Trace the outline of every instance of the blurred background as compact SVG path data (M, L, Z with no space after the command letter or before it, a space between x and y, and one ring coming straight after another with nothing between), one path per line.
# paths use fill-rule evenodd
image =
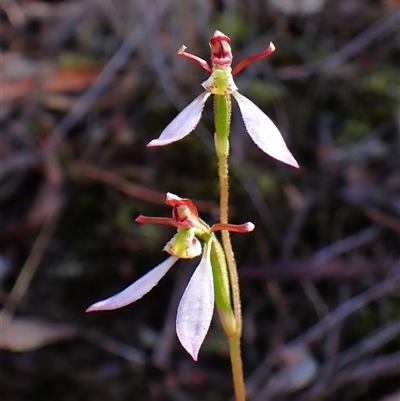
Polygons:
M254 62L234 78L241 92L264 110L278 126L301 167L298 171L275 161L260 151L247 135L237 105L233 104L231 143L231 223L254 222L257 229L249 235L232 235L240 273L244 320L243 355L248 401L391 401L400 400L400 100L400 25L398 0L187 0L95 0L61 1L3 0L0 13L1 44L0 243L1 305L0 396L3 401L107 401L111 400L208 401L229 400L233 393L227 342L215 318L196 364L178 343L175 332L176 307L197 261L180 261L150 294L122 310L85 315L87 306L119 291L166 258L161 249L174 233L173 228L136 224L138 214L169 217L172 210L164 204L166 191L192 199L209 225L218 220L218 186L213 141L212 101L207 103L201 124L191 136L166 148L145 148L181 109L202 92L201 84L209 75L196 64L179 57L176 52L183 43L189 51L209 61L208 41L216 28L231 37L234 64L274 43L277 50L271 57Z

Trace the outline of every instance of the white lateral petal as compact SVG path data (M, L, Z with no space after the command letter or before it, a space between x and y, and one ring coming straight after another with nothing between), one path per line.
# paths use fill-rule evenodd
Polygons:
M162 278L179 258L171 256L146 274L124 290L107 299L95 303L88 308L87 308L86 312L90 312L104 310L111 310L120 308L132 303L139 299L149 292Z
M258 147L260 147L265 153L278 160L297 168L299 167L297 162L287 147L281 134L275 125L261 109L248 99L236 91L231 94L236 98L247 130L249 134Z
M161 134L159 138L151 141L146 147L163 146L182 139L193 131L199 122L201 117L205 102L210 95L210 92L204 92L196 98L173 119Z
M210 326L213 314L214 306L214 291L212 269L210 260L211 240L205 245L202 259L191 278L179 304L178 309L176 323L176 329L178 337L182 345L195 361L197 359L198 353Z

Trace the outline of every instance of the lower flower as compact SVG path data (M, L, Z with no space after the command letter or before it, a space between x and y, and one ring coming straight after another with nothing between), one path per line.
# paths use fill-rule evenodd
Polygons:
M193 358L197 360L199 350L209 329L214 309L214 289L210 254L212 238L205 244L201 261L191 278L179 304L176 321L176 329L178 337L182 345ZM91 312L117 309L128 305L140 299L152 289L180 258L171 255L170 257L150 271L138 280L122 291L106 299L95 303L88 308L85 312Z
M215 224L212 228L199 218L197 210L191 201L187 199L180 198L175 195L167 193L167 204L173 207L172 218L164 218L139 216L136 221L140 223L166 224L177 228L177 232L164 248L171 256L128 287L120 292L106 299L97 302L87 308L86 312L93 312L117 309L128 305L143 297L159 282L179 259L191 259L202 254L202 257L187 286L178 307L176 322L176 331L181 344L192 357L197 360L199 350L209 329L213 315L215 298L216 297L218 309L222 306L225 311L230 311L229 281L221 278L224 274L221 268L217 268L213 275L213 263L219 266L224 258L222 249L215 236L214 231L227 230L245 233L253 230L254 226L251 222L240 225L226 224ZM214 279L217 284L217 288L214 288ZM205 244L203 249L201 243Z

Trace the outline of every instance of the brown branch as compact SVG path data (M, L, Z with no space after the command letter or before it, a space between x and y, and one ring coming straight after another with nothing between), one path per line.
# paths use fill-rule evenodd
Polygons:
M378 223L382 224L391 229L400 233L400 219L392 215L370 206L364 205L360 205L360 209L372 220Z
M400 287L400 272L396 272L396 274L377 284L371 288L341 304L338 308L331 312L322 319L314 326L305 333L301 335L291 342L294 345L308 345L320 338L323 335L337 324L359 309L375 300L387 295Z
M166 193L148 189L144 186L127 181L116 174L83 162L76 162L71 166L71 171L75 174L96 180L109 185L134 198L152 203L165 205L166 201ZM198 200L193 202L200 211L210 213L218 207L212 203Z
M24 295L27 289L46 250L58 221L58 215L45 221L27 259L7 299L3 308L0 313L0 320L3 326L6 326L11 320L16 307Z
M380 377L392 376L398 376L399 374L400 352L396 352L391 354L380 356L347 369L343 370L331 383L330 388L335 390L349 383L361 380L367 380L376 379Z

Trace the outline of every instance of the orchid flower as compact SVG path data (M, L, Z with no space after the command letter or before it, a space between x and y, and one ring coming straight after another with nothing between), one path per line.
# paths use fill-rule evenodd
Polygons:
M212 70L206 61L194 55L185 52L186 47L182 46L177 53L181 56L194 61L212 75L201 85L206 90L180 112L163 131L158 139L153 140L146 146L163 146L182 139L193 131L199 122L203 111L204 105L210 94L229 98L231 94L238 103L248 133L257 146L270 156L294 167L299 168L298 164L288 149L281 134L276 126L262 110L251 101L239 93L232 76L237 73L254 60L265 57L274 52L275 48L271 41L267 49L242 61L232 70L231 66L232 56L229 37L217 30L210 40ZM230 104L229 102L228 111L230 119Z
M208 331L213 314L215 300L220 317L224 326L234 325L230 303L229 284L224 269L224 254L213 232L224 230L228 230L242 233L251 231L255 228L251 222L240 225L218 223L210 227L200 219L196 208L190 200L168 193L166 203L173 207L172 218L163 218L140 216L135 220L139 223L148 223L169 225L177 228L177 234L163 247L171 256L125 289L109 298L97 302L87 308L86 312L118 309L134 302L141 298L152 289L179 259L191 259L202 254L201 260L194 272L179 303L176 321L176 327L177 335L182 345L196 361L199 350ZM205 243L203 251L201 242Z

